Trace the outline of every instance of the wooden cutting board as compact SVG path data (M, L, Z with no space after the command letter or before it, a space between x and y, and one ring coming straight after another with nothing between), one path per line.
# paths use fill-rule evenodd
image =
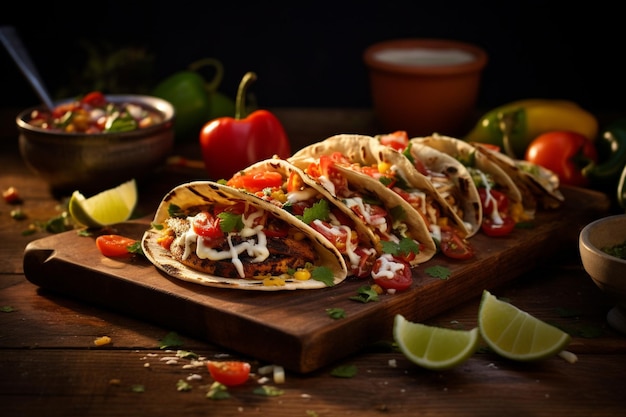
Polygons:
M610 202L604 194L576 188L563 189L566 198L565 204L558 210L538 213L533 229L516 229L512 235L501 238L488 238L480 233L470 239L478 254L472 261L455 262L439 255L414 269L414 286L406 292L381 296L379 301L366 303L349 300L366 281L350 280L334 287L316 290L265 292L210 288L168 277L159 271L143 257L120 261L101 256L92 237L81 237L74 231L49 236L32 242L25 248L24 269L27 279L38 286L159 324L169 329L208 341L269 363L279 364L294 372L307 373L339 360L372 343L382 340L391 340L394 315L401 314L411 321L423 321L472 298L478 297L484 289L492 289L520 276L550 258L565 245L575 248L579 231L589 221L605 214L610 209ZM123 223L115 226L119 234L139 239L149 226L148 220ZM432 278L424 272L428 266L443 265L452 271L448 279ZM345 309L345 318L332 320L325 311L330 308Z

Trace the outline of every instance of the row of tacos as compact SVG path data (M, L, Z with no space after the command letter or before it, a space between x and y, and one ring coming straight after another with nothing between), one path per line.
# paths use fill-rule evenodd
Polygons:
M516 223L532 220L538 208L556 208L563 200L553 173L509 159L492 149L439 135L409 139L403 131L374 137L362 135L337 135L303 148L287 159L274 158L256 163L226 179L218 181L197 181L180 185L167 194L157 209L152 228L145 233L142 243L144 254L162 271L177 278L210 286L256 290L313 289L335 285L350 277L361 279L371 278L389 292L407 289L412 283L412 267L425 263L438 253L456 260L468 260L475 256L470 237L483 232L492 236L501 236L511 232Z

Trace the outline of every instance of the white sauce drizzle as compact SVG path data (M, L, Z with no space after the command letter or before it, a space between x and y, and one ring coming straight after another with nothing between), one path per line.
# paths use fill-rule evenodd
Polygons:
M383 254L377 259L380 260L380 267L377 272L372 271L372 277L375 279L392 279L397 273L401 272L405 268L404 264L394 261L393 256L389 254Z
M479 170L475 170L481 177L481 179L485 187L486 195L486 200L485 205L488 205L489 202L493 205L493 209L491 214L491 218L494 224L498 225L502 225L504 222L500 216L497 201L492 195L490 191L491 191L491 187L487 178L485 174Z

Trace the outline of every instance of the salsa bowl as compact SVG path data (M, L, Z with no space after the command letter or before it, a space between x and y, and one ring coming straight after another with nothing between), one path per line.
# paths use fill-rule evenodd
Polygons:
M174 132L173 128L175 113L173 106L167 101L153 96L137 95L105 95L106 101L112 105L121 105L125 103L132 103L151 112L154 122L147 126L128 130L91 132L67 132L60 129L51 129L36 125L31 120L34 113L47 111L42 106L29 108L19 113L16 119L19 136L19 148L21 156L28 167L47 182L55 192L70 193L75 190L91 193L105 190L133 178L138 180L148 176L163 166L171 152L174 144ZM72 102L76 99L55 102L55 108Z
M607 313L607 320L612 328L626 334L626 260L614 252L623 248L626 252L626 214L619 214L598 219L586 225L582 230L579 236L579 250L583 266L595 284L617 304Z

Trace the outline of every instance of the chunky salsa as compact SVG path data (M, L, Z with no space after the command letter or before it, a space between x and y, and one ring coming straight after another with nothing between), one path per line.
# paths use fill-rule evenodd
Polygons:
M50 111L44 110L34 110L28 123L34 126L47 130L71 133L86 133L119 132L130 131L148 127L160 123L163 119L162 114L156 110L143 104L130 102L111 102L100 92L94 91L81 98L68 103L60 104Z
M612 256L622 259L626 259L626 240L622 243L611 246L604 247L603 246L602 251Z

